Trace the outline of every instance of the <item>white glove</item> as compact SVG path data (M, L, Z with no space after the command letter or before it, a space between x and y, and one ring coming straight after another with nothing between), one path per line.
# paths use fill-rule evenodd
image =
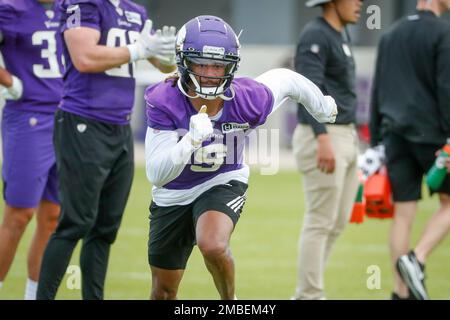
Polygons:
M161 36L163 40L165 43L170 45L171 47L170 51L167 53L162 53L157 55L156 57L160 62L161 64L171 66L176 64L176 54L175 50L176 34L176 29L174 26L168 27L169 26L164 26L161 32ZM159 29L157 32L160 31Z
M200 147L202 142L211 136L213 132L213 127L211 122L206 112L207 108L204 104L201 108L198 114L191 116L190 121L190 125L189 134L193 147Z
M153 24L151 20L146 20L145 24L136 42L127 46L127 47L130 52L130 61L133 62L154 57L169 63L168 57L172 54L175 54L175 44L176 40L175 35L175 27L164 27L163 29L167 28L164 36L163 33L159 28L155 34L151 34L152 26ZM174 36L171 36L172 32Z
M18 78L16 76L12 76L12 86L8 88L4 87L0 87L0 96L1 96L6 100L19 100L22 96L23 92L23 88L22 81Z
M321 111L317 110L312 110L311 108L307 108L308 111L318 122L323 123L333 123L336 121L336 117L338 113L336 103L333 97L332 97L328 95L326 97L325 95L323 100L325 105L322 105Z

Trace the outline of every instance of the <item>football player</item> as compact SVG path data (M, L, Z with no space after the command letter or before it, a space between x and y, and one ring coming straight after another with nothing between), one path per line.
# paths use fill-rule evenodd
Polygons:
M0 66L0 96L7 101L2 116L3 164L2 168L3 186L3 193L5 205L2 224L0 228L0 288L10 268L23 232L35 212L37 221L35 232L28 253L28 277L26 288L25 299L35 299L37 284L42 256L50 235L55 229L60 209L57 191L57 172L52 140L54 115L61 96L63 67L61 61L62 48L58 36L59 17L54 7L53 0L0 0L0 50L5 64L4 68Z
M103 299L105 282L110 248L116 237L131 187L134 172L133 153L133 139L130 123L135 91L135 61L148 59L155 67L164 72L175 71L175 27L166 27L151 33L152 24L143 8L129 0L59 0L59 11L62 16L61 32L63 40L66 69L62 101L55 117L54 141L59 175L61 202L61 216L58 226L47 247L43 259L37 295L37 299L54 299L78 240L83 239L80 261L82 276L82 299Z
M263 124L270 115L288 98L301 102L319 122L333 122L338 111L333 98L324 96L312 82L299 74L286 69L276 69L268 71L255 79L234 77L240 62L240 46L238 38L232 28L220 18L213 16L199 16L186 23L177 34L177 61L179 76L149 87L146 92L148 128L146 138L146 167L148 178L153 185L153 199L150 208L149 262L152 274L151 299L175 299L188 260L195 243L199 247L208 270L211 274L221 299L235 299L234 264L229 244L231 235L240 216L246 199L249 168L243 161L245 137L253 129Z

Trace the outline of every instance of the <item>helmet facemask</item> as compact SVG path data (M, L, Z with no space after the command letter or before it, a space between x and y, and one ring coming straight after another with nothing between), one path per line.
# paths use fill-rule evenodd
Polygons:
M185 89L195 92L195 96L191 96L192 98L197 97L209 100L213 100L218 97L225 98L225 100L234 98L234 92L231 86L231 83L234 77L234 73L237 68L237 63L236 59L216 58L191 58L185 54L180 67L182 70L181 74L185 77L180 79ZM203 66L208 66L211 68L223 69L224 73L220 76L213 76L196 73L193 70L194 65ZM228 88L230 90L231 96L225 94Z

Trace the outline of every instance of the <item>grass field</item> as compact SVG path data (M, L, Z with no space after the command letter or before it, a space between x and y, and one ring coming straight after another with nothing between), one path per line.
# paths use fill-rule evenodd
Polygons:
M255 171L251 177L248 201L232 239L232 249L236 264L237 294L240 299L289 299L294 292L296 277L297 241L302 222L304 204L300 176L295 172L282 172L275 176L261 176ZM362 225L350 225L338 241L329 262L326 273L326 292L328 299L387 299L390 295L392 283L387 242L390 221L366 220ZM119 235L111 253L105 296L106 299L148 299L151 284L147 258L148 222L148 207L150 200L150 187L145 177L144 168L138 168L130 198ZM179 291L179 299L217 299L218 295L196 247L191 257ZM449 236L431 256L427 264L427 284L430 296L434 299L450 299L450 238ZM31 238L34 222L28 229L20 245L14 263L0 292L0 299L22 299L26 277L26 251ZM414 243L418 239L426 221L437 207L437 198L427 198L420 205L413 236ZM368 272L367 267L377 265L381 271L381 289L367 289ZM80 290L68 290L66 284L67 274L58 293L57 299L80 299ZM79 250L73 256L71 264L78 265Z

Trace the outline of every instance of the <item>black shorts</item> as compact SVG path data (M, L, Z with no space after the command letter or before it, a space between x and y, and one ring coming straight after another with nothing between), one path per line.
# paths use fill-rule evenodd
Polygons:
M204 212L212 210L222 212L231 218L235 227L239 218L246 200L246 193L248 185L238 181L233 180L225 184L216 186L203 193L189 205L162 207L157 205L152 201L150 208L150 231L148 247L148 254L149 264L156 267L170 270L185 269L189 257L196 242L195 229L198 219Z
M54 137L54 143L59 179L59 192L62 206L60 220L56 231L58 236L73 239L77 239L89 237L98 237L110 243L114 241L118 231L131 187L134 173L134 152L133 137L130 125L116 125L85 118L59 109L55 114Z
M396 133L388 132L383 139L385 147L387 168L389 177L392 187L394 201L398 202L413 201L421 199L422 181L424 176L432 166L436 158L435 154L437 150L441 149L443 145L426 144L422 144L411 142ZM441 187L435 192L447 194L450 194L450 180L448 174Z

